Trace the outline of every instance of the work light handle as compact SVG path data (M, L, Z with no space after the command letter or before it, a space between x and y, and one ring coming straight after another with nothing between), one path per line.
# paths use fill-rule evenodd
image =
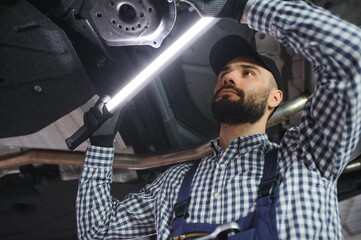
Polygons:
M71 150L75 150L78 146L89 138L108 120L112 118L113 114L107 110L105 104L110 100L110 96L101 96L92 108L84 114L84 125L79 128L74 134L65 140L67 147ZM113 142L113 138L112 140L111 142ZM103 145L98 145L101 146Z
M98 119L98 124L92 128L88 128L88 127L84 125L79 128L74 134L65 140L67 146L70 150L74 150L82 143L92 136L94 132L95 132L109 119L114 115L108 112L107 114L103 114L101 118L102 119Z
M88 139L91 135L92 133L88 128L83 125L72 135L68 138L67 138L65 142L66 142L68 148L73 151L74 150L82 143Z

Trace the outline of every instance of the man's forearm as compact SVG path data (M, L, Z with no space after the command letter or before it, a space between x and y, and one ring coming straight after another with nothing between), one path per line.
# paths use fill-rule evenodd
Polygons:
M114 148L92 146L87 151L83 170L79 184L76 210L77 214L78 234L78 239L132 239L141 236L152 235L155 231L152 210L156 193L161 186L149 184L141 192L137 193L129 194L125 199L121 201L111 196L110 185L112 181L112 168Z
M248 25L252 28L275 37L284 45L292 47L295 51L300 52L312 63L318 82L314 92L306 105L305 110L301 118L299 143L303 152L309 155L304 157L307 164L312 170L321 171L324 176L335 180L347 163L361 135L361 32L358 27L333 15L327 10L309 4L304 1L257 0L250 6L246 16Z
M112 200L110 194L110 185L112 177L112 161L114 153L112 148L105 148L93 146L87 150L83 171L80 178L77 198L76 203L77 222L78 230L78 239L93 239L98 232L96 228L101 228L106 223L100 222L100 215L104 216L108 215L105 212L101 213L99 212L100 208L99 203L101 203L103 211L107 209L106 205L110 205Z

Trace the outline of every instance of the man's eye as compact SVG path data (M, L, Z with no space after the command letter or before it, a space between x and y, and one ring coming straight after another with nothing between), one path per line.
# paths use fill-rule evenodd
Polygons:
M244 71L243 74L245 76L252 76L255 74L251 71Z

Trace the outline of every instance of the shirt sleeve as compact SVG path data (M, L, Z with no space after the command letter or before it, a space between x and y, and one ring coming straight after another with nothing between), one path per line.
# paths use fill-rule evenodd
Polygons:
M305 107L299 128L288 133L293 136L297 135L297 139L291 139L286 136L283 141L290 141L282 144L289 146L289 154L299 154L308 168L319 172L325 177L333 180L337 178L347 163L359 140L361 126L361 32L358 27L333 15L328 11L301 0L289 1L276 0L272 1L250 1L251 6L247 6L246 18L249 26L254 29L272 35L284 45L291 47L297 52L301 52L312 64L317 77L317 84L314 91ZM291 148L297 146L295 150Z
M112 181L112 165L114 152L114 148L107 148L92 146L87 151L83 171L80 178L76 203L78 239L131 239L140 236L145 236L155 234L155 227L153 214L154 200L159 188L160 180L148 185L137 194L130 194L122 201L113 198L110 193L110 185Z

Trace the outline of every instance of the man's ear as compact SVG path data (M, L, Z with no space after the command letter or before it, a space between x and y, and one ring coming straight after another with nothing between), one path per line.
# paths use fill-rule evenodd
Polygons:
M270 95L269 94L268 105L269 107L274 108L278 106L281 102L283 98L283 92L281 90L277 89L272 89Z

